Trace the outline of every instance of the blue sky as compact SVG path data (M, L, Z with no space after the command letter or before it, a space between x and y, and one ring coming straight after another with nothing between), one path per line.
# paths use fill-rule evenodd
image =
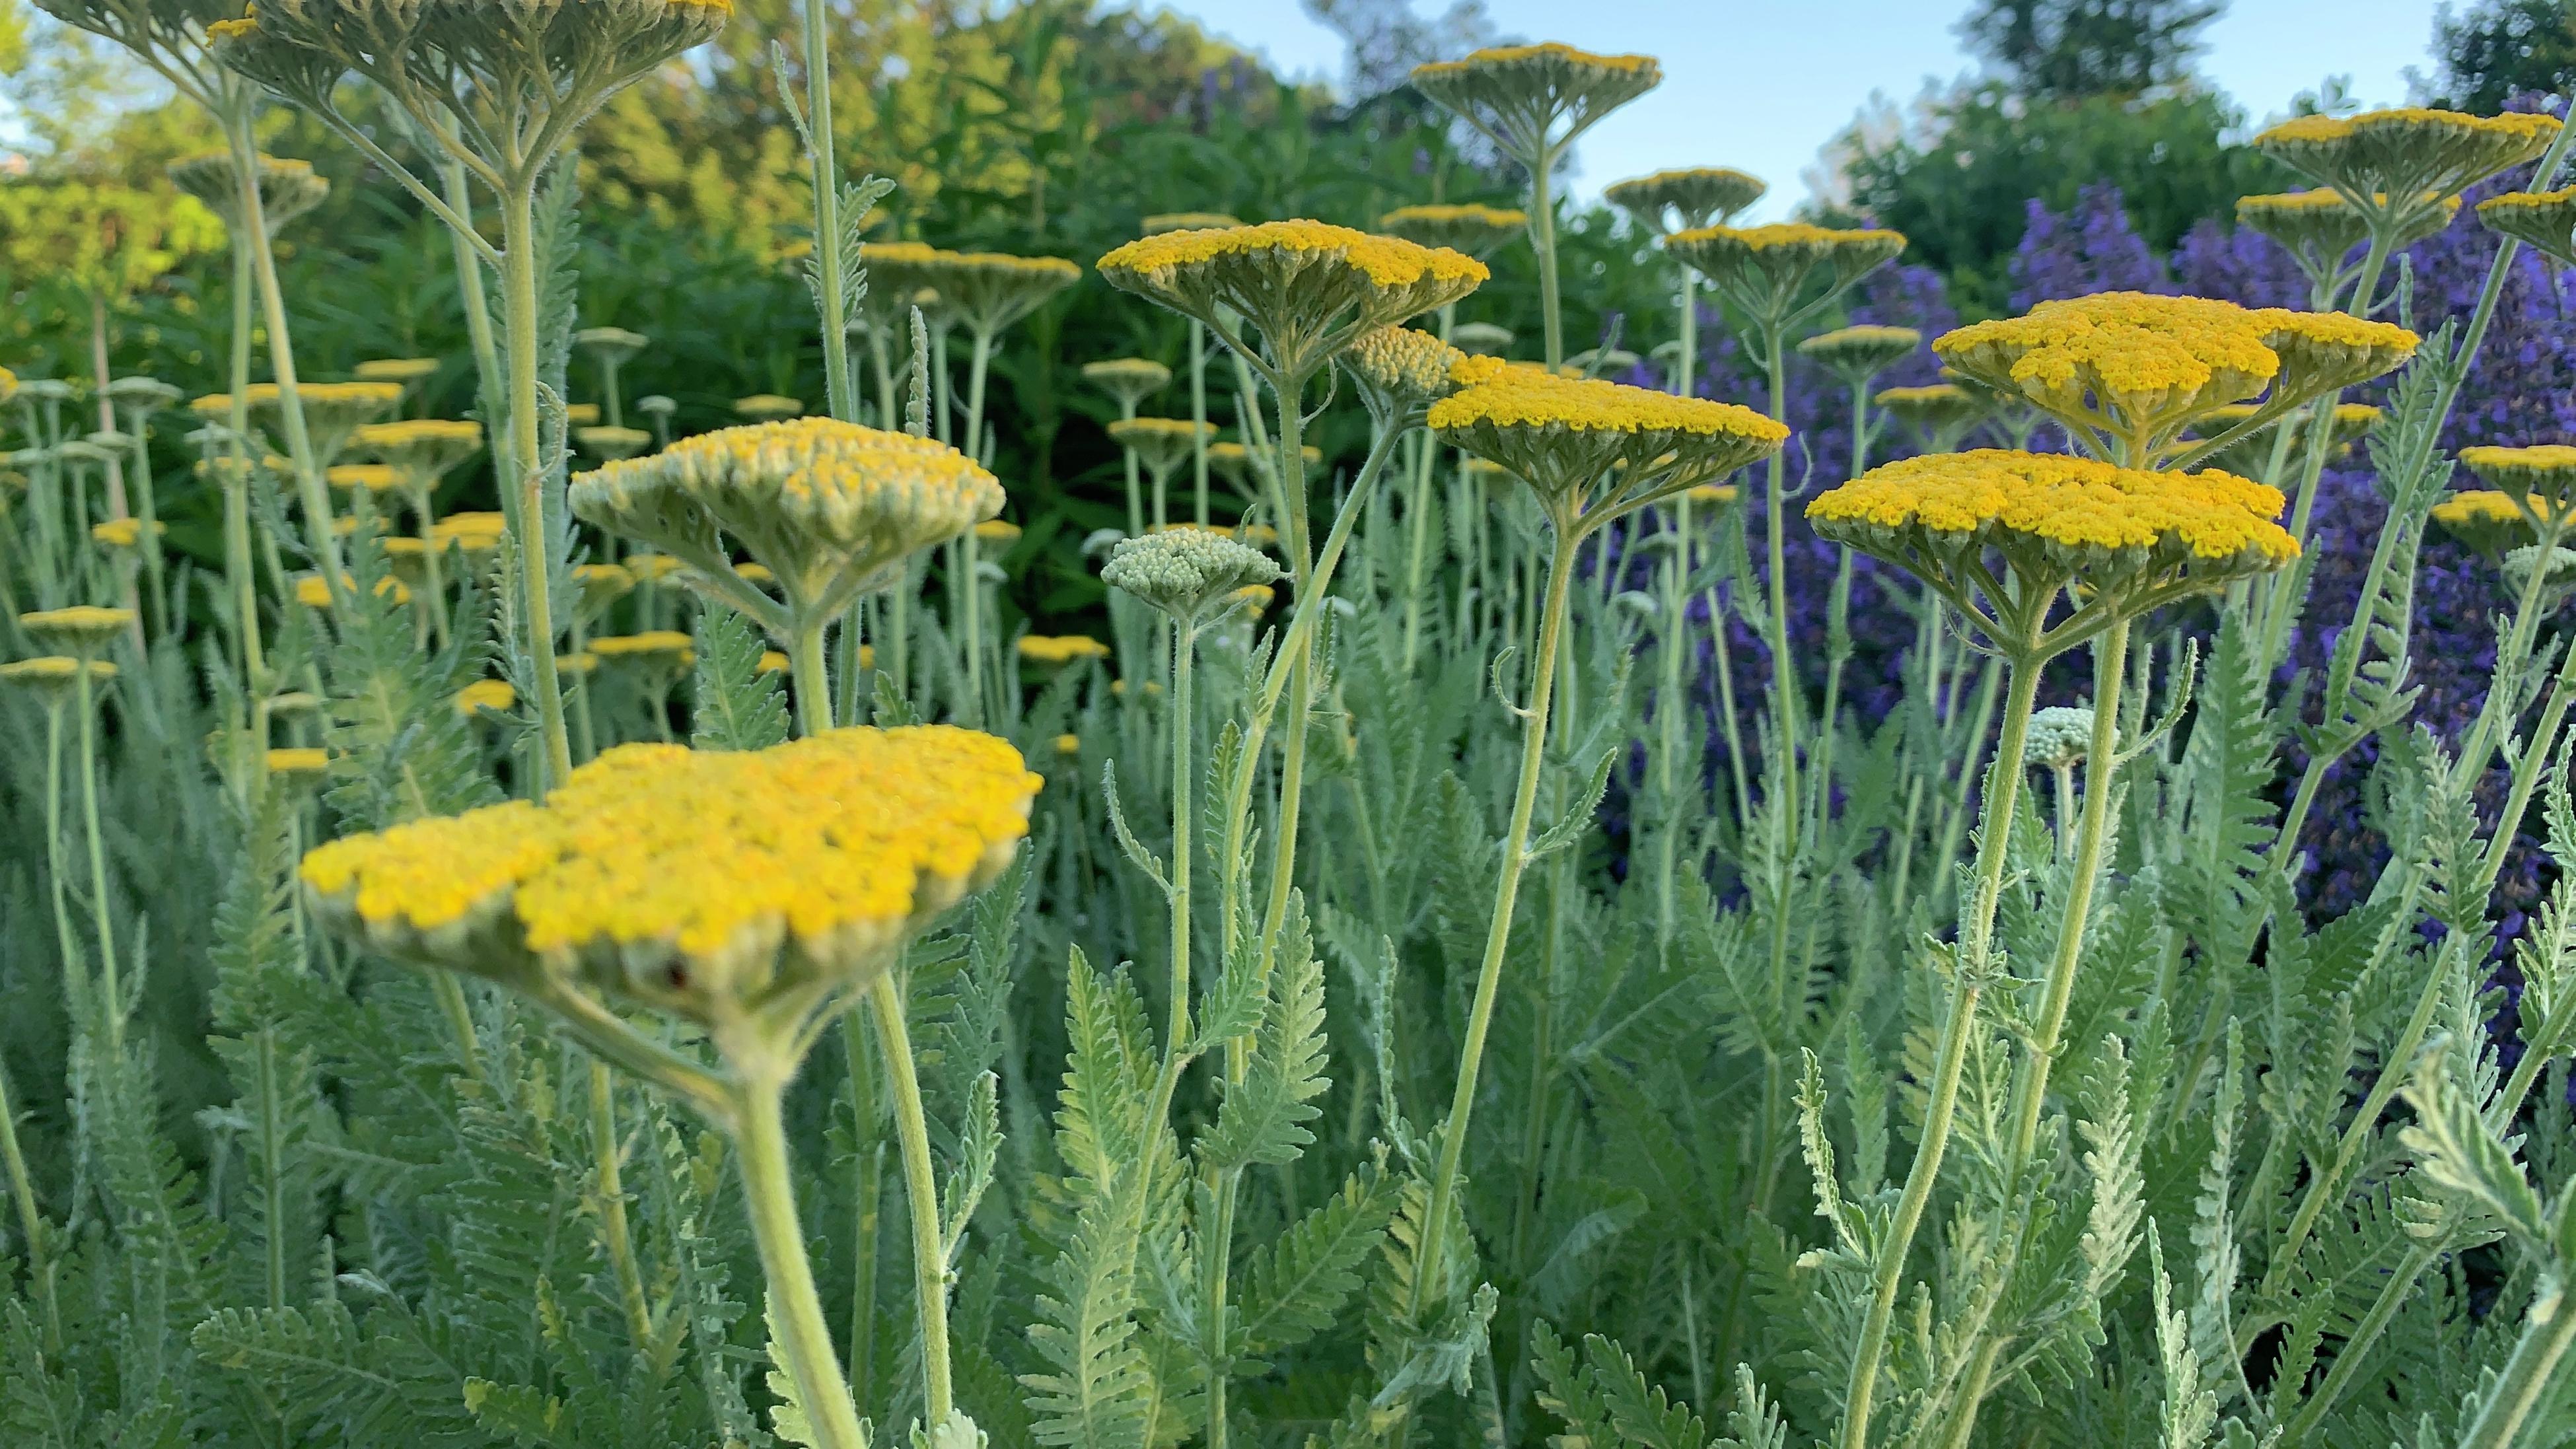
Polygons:
M1953 31L1964 0L1486 0L1498 32L1526 40L1557 40L1595 50L1644 52L1661 58L1666 78L1661 88L1598 125L1582 143L1575 191L1589 194L1608 181L1669 166L1721 164L1752 171L1773 185L1754 219L1779 219L1808 194L1805 176L1822 146L1877 97L1902 110L1917 98L1927 78L1948 82L1973 68ZM2427 66L2435 0L2236 0L2207 32L2201 70L2259 123L2332 75L2348 76L2352 96L2368 105L2406 100L2408 66ZM1290 73L1335 81L1342 75L1342 44L1292 0L1162 0L1155 6L1190 16ZM1417 0L1416 9L1429 14L1441 0Z

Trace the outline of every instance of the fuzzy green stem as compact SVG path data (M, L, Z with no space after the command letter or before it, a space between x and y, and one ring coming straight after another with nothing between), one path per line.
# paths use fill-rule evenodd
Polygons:
M68 898L67 866L64 858L62 810L63 701L57 699L47 702L46 835L51 898L66 985L76 995L78 965L81 955Z
M824 643L824 618L810 616L813 612L809 606L800 609L791 627L792 645L790 660L798 735L811 737L835 726Z
M511 426L509 442L514 467L519 568L523 590L523 639L535 682L548 785L562 782L571 772L571 752L555 652L550 582L552 556L545 527L544 480L538 424L538 355L540 319L535 260L534 176L520 178L506 195L503 223L505 301Z
M734 1133L747 1206L767 1286L776 1335L772 1348L795 1385L814 1432L813 1449L865 1449L868 1442L835 1356L812 1274L794 1200L790 1154L781 1113L785 1078L746 1081L735 1091L738 1122Z
M1838 1442L1841 1449L1869 1449L1868 1429L1881 1361L1911 1247L1935 1187L1953 1120L1968 1044L1974 1032L1977 1005L1990 964L1993 923L1998 906L2021 779L2027 732L2041 673L2038 659L2025 656L2011 662L2012 683L1981 822L1977 887L1961 932L1953 981L1922 1133L1895 1215L1874 1268L1874 1294L1858 1341L1845 1397L1846 1415Z
M1442 1241L1458 1183L1486 1040L1495 1006L1521 879L1528 865L1527 847L1543 764L1547 724L1580 535L1560 524L1547 579L1538 640L1532 656L1535 683L1523 723L1522 753L1512 813L1503 844L1493 910L1430 1195L1409 1307L1417 1322L1427 1306L1428 1287L1441 1277Z
M243 237L249 241L264 323L268 332L271 368L279 393L279 409L306 523L307 543L335 601L343 605L350 603L349 582L343 576L332 512L320 461L316 456L301 404L289 324L258 187L255 144L249 130L250 118L246 113L228 118L227 129L234 160L237 205L243 220Z
M1552 372L1564 362L1564 350L1553 199L1553 169L1557 155L1556 148L1542 144L1532 158L1530 232L1540 283L1545 364Z
M90 661L85 655L76 674L76 705L80 718L79 746L82 800L96 933L101 952L100 979L111 1061L122 1061L125 1004L119 982L97 784L96 702Z
M62 1328L47 1224L34 1197L33 1184L16 1130L17 1119L4 1063L0 1063L0 1168L6 1168L8 1192L14 1201L25 1245L29 1278L42 1302L48 1345L58 1348L62 1341Z
M947 1264L940 1231L938 1193L916 1063L909 1040L904 993L891 971L879 975L870 993L889 1080L894 1090L895 1119L905 1178L907 1204L912 1232L915 1280L925 1388L926 1420L934 1426L943 1423L953 1410L946 1296Z
M2524 1330L2493 1389L2461 1441L2459 1449L2510 1449L2539 1405L2559 1384L2559 1363L2576 1344L2576 1303L2569 1302L2559 1269L2545 1270L2535 1298L2526 1315Z
M616 1122L613 1073L606 1062L593 1055L589 1063L590 1133L596 1172L601 1239L615 1273L632 1343L640 1350L650 1345L654 1337L651 1313L633 1242L622 1184L620 1140Z
M827 25L831 18L824 0L807 0L803 7L806 95L814 196L817 293L829 410L835 419L857 423L859 400L849 355L846 268L835 143Z

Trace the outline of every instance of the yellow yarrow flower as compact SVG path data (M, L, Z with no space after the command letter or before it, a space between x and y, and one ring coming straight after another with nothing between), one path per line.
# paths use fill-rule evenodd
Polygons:
M2461 449L2457 461L2501 493L2527 508L2537 520L2545 520L2576 505L2576 447L2559 444L2522 447L2474 446Z
M1215 212L1180 212L1147 215L1140 220L1140 234L1149 235L1172 231L1236 227L1244 224L1240 219L1230 214Z
M2556 516L2538 498L2524 501L2497 490L2462 490L2447 497L2430 509L2430 518L2473 550L2495 562L2514 549L2535 544L2541 524Z
M468 684L452 698L457 713L470 718L478 717L482 711L505 712L513 708L518 700L514 688L507 680L487 679Z
M1752 227L1706 226L1665 236L1666 252L1707 279L1719 295L1773 328L1785 327L1791 319L1811 314L1875 269L1900 256L1907 242L1902 234L1885 229L1832 229L1795 222Z
M1453 371L1461 389L1431 407L1426 424L1442 441L1506 467L1531 486L1561 534L1578 538L1631 511L1725 475L1776 450L1789 434L1786 426L1741 407L1601 381L1560 377L1538 368L1470 357Z
M327 752L320 748L291 747L267 749L263 758L268 774L293 779L318 778L328 773L329 759Z
M1921 331L1908 327L1859 324L1832 330L1802 340L1795 349L1803 356L1827 368L1852 388L1865 387L1869 379L1913 353L1922 343Z
M1542 154L1563 148L1616 108L1646 93L1661 82L1660 64L1650 56L1596 54L1558 43L1481 48L1461 59L1415 66L1409 78L1415 89L1460 116L1533 170Z
M1373 419L1382 427L1400 426L1412 411L1452 392L1452 371L1467 359L1467 354L1431 334L1416 329L1392 326L1365 332L1340 358L1341 365L1357 384Z
M1303 378L1370 329L1395 324L1464 296L1490 276L1484 264L1460 253L1303 219L1234 228L1167 232L1121 246L1099 259L1098 270L1108 282L1212 327L1235 346L1225 315L1241 316L1266 345L1266 354L1244 353L1257 368L1288 378Z
M799 619L829 618L917 550L953 537L1001 511L1001 485L981 466L946 444L823 417L724 429L683 439L656 455L613 463L573 476L569 497L574 513L585 520L713 568L730 539L776 575L786 609L748 589L726 591L726 598L776 631Z
M2561 122L2545 114L2521 113L2484 117L2439 109L2395 108L2347 116L2307 115L2283 122L2256 135L2254 145L2265 154L2338 193L2384 235L2392 236L2424 226L2422 214L2482 179L2540 155L2557 135Z
M274 236L283 226L313 209L328 197L331 184L306 161L258 154L254 166L262 219L268 235ZM198 153L170 163L166 170L175 187L196 199L223 220L228 234L239 235L244 225L233 155L227 150ZM358 375L364 381L368 376L362 363Z
M597 637L589 642L589 651L603 660L633 660L673 671L689 667L694 661L694 638L689 634L673 630L654 630L632 635Z
M1215 426L1186 419L1142 417L1111 421L1106 429L1113 441L1136 453L1139 461L1151 472L1165 476L1192 459L1201 440L1215 437Z
M995 519L977 524L973 531L979 542L1005 549L1018 542L1023 532L1020 526L1003 520Z
M361 489L371 492L389 492L400 486L401 480L396 470L386 464L338 464L326 469L326 481L330 486L344 490Z
M45 648L89 659L134 626L138 617L132 609L82 605L19 614L19 623L30 638Z
M327 609L333 606L332 590L321 574L306 574L296 577L293 586L295 599L299 604L316 609ZM409 603L412 592L397 578L389 575L378 580L373 592L398 604ZM343 573L342 579L344 588L354 591L356 585L353 577Z
M2320 188L2303 191L2241 197L2235 206L2237 221L2281 243L2312 278L2332 277L2347 254L2370 238L2371 218L2333 188ZM2406 225L2388 241L2392 251L2444 229L2460 207L2459 197L2427 194L2419 207L2385 212ZM2385 195L2373 199L2385 208Z
M92 684L108 683L117 676L118 668L114 663L102 660L84 660L69 656L51 655L0 663L0 682L28 687L50 708L66 701L78 686L84 667Z
M1610 184L1604 188L1604 198L1636 218L1651 234L1665 235L1723 224L1767 193L1767 183L1747 173L1723 166L1666 170Z
M1377 222L1377 231L1428 247L1445 248L1483 261L1513 239L1526 235L1529 219L1525 210L1470 204L1456 205L1430 204L1401 207L1382 215Z
M1137 406L1170 383L1173 375L1169 367L1150 359L1130 357L1085 363L1080 370L1084 380L1100 387L1118 403L1123 414L1131 415Z
M737 415L755 422L777 421L799 417L807 410L801 400L776 394L762 393L736 399L731 408ZM588 421L596 421L595 415Z
M1804 512L1820 535L1907 568L1977 620L1997 646L2025 656L2058 652L2114 621L2238 578L2286 566L2299 555L2299 544L2276 521L2285 503L2280 491L2221 471L2153 472L2075 456L1977 450L1887 463L1815 498ZM2084 605L2073 619L2044 635L2047 614L2060 591L2075 589ZM1988 563L1990 552L2016 584L2008 589Z
M102 522L92 526L90 533L93 540L107 547L117 549L133 549L141 543L144 531L142 521L134 516ZM167 534L167 525L156 521L150 530L156 538Z
M776 650L764 650L757 661L757 672L764 674L786 675L792 671L791 661L784 652Z
M2511 192L2488 198L2477 206L2478 220L2490 230L2530 245L2558 263L2576 265L2576 185L2545 193Z
M1054 667L1090 660L1101 660L1110 657L1111 648L1098 639L1083 635L1063 636L1022 635L1015 646L1022 663Z

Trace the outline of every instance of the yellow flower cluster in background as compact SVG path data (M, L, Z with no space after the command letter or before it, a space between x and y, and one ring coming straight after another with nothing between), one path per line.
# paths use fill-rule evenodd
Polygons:
M2277 489L2220 471L2151 472L2075 456L1979 450L1901 460L1877 468L1814 499L1805 512L1826 535L1884 555L1921 547L2001 546L2010 554L2018 541L2056 550L2074 571L2105 567L2125 568L2189 560L2271 567L2297 557L2300 546L2276 521L2286 501Z

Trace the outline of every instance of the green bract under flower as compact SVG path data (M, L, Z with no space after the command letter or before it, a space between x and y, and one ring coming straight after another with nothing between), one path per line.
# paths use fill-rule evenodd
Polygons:
M1122 411L1130 411L1145 399L1169 385L1173 375L1169 367L1150 359L1130 357L1085 363L1080 371L1084 379L1100 387L1119 403Z
M1661 84L1660 65L1649 56L1596 54L1558 43L1482 48L1459 60L1417 65L1409 76L1414 88L1486 133L1532 169L1542 153L1563 147L1613 110Z
M1460 253L1312 221L1290 221L1227 229L1170 232L1127 244L1100 258L1099 270L1107 281L1231 335L1223 319L1232 312L1258 333L1268 355L1262 362L1285 377L1302 378L1370 330L1400 322L1467 295L1491 275L1484 264Z
M2438 109L2399 108L2342 117L2319 115L2298 117L2258 133L2253 144L2265 154L2338 193L2373 226L2392 236L2420 229L2424 212L2437 208L2473 183L2539 155L2557 134L2561 123L2546 114L2522 113L2485 117Z
M1786 426L1743 407L1600 381L1553 375L1534 367L1475 357L1459 364L1453 373L1460 390L1431 407L1426 423L1443 441L1508 469L1533 487L1561 532L1587 533L1628 512L1723 476L1776 450L1789 434Z
M1217 435L1214 425L1183 419L1151 417L1111 421L1106 428L1113 441L1135 452L1139 460L1149 471L1165 475L1194 458L1198 446Z
M294 99L319 106L329 92L315 83L346 68L387 84L453 94L456 72L491 78L526 101L534 94L578 117L666 60L713 37L732 13L732 0L261 0L249 17L208 26L220 59Z
M1664 245L1673 256L1708 279L1721 296L1774 325L1831 299L1874 269L1900 256L1907 242L1901 234L1881 229L1837 230L1797 222L1747 228L1708 226L1666 236ZM1813 294L1819 281L1823 290L1821 299Z
M1917 329L1897 326L1854 325L1822 333L1799 342L1797 352L1834 372L1847 386L1862 387L1876 374L1913 353L1922 344L1922 335Z
M306 161L262 155L256 157L257 184L263 224L270 235L326 200L331 184ZM244 225L232 153L218 150L171 162L167 170L175 187L199 200L221 218L229 231L238 234Z
M2558 444L2523 447L2473 446L2460 450L2458 461L2495 489L2546 519L2576 504L2576 447Z
M2533 510L2537 500L2519 499L2498 490L2460 490L2443 499L2430 510L2429 518L2473 550L2494 561L2516 547L2536 544L2541 520L2553 515Z
M1482 260L1513 240L1526 235L1529 218L1525 210L1468 204L1464 205L1418 205L1399 208L1380 217L1376 227L1382 233L1430 247L1449 249Z
M1194 620L1242 590L1272 584L1284 573L1269 557L1219 532L1193 527L1179 527L1119 542L1102 571L1102 580L1185 622Z
M1604 189L1605 198L1632 215L1649 231L1660 236L1723 224L1766 194L1768 184L1747 173L1723 166L1667 170L1613 183Z
M569 501L578 517L677 555L704 574L731 576L724 539L730 538L774 573L791 607L803 615L835 610L913 552L957 535L1001 511L1004 491L990 473L945 443L820 418L730 428L686 438L653 456L612 463L572 478ZM745 585L746 613L775 625L775 606Z
M2358 209L2338 190L2323 188L2305 191L2241 197L2235 206L2237 221L2280 242L2312 277L2326 277L2355 248L2369 240L2372 218ZM2389 210L2386 214L2403 228L2390 237L2390 249L2405 247L2443 229L2461 205L2457 196L2427 195L2419 207ZM2384 206L2384 196L2374 199Z
M1947 382L1927 385L1894 387L1881 390L1873 397L1875 404L1907 425L1931 437L1954 436L1988 416L1995 409L1990 395Z
M2492 231L2521 241L2561 264L2576 264L2576 186L2545 193L2513 192L2490 197L2478 204L2478 220Z

